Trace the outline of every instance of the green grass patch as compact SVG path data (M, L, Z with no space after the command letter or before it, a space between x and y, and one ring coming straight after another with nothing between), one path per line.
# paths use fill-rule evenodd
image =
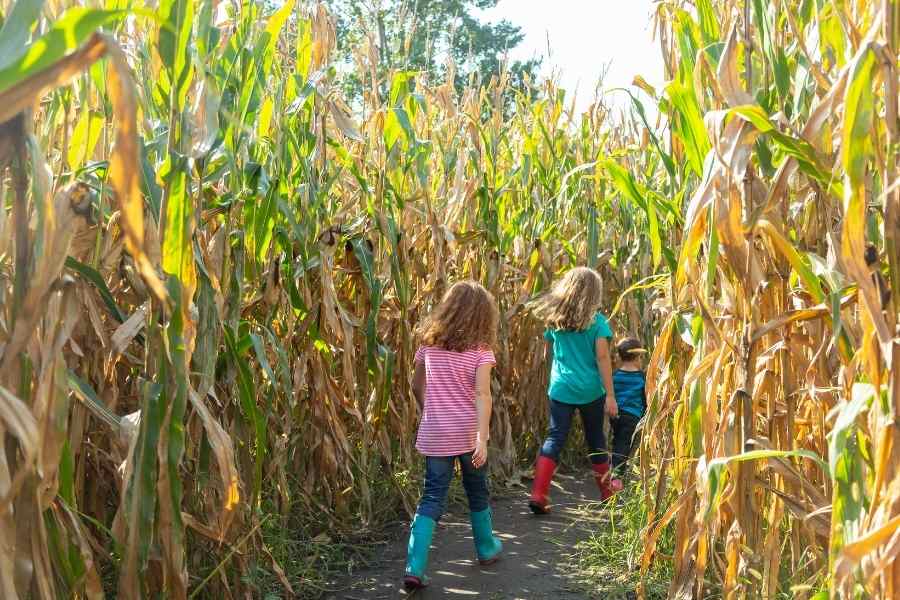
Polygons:
M575 547L574 565L577 579L590 591L610 600L637 598L637 592L640 580L640 564L645 545L644 529L646 525L648 513L638 481L632 480L616 498L614 502L600 509L609 512L608 518L601 519L592 535ZM657 558L652 565L645 582L647 599L666 598L669 583L672 578L671 563ZM674 537L670 527L661 536L657 549L658 554L671 555Z

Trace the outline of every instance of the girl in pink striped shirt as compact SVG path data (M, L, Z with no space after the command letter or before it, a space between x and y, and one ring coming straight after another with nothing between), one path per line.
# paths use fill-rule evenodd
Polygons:
M425 457L426 466L424 491L411 526L404 584L408 591L426 586L425 571L434 528L444 512L448 491L456 463L460 464L464 488L468 498L476 555L482 565L491 564L498 559L502 546L500 540L493 535L486 466L492 401L490 388L491 370L495 363L492 347L496 340L498 310L493 297L485 288L473 281L463 281L452 286L439 305L419 327L418 334L421 344L415 355L413 391L422 409L416 447Z

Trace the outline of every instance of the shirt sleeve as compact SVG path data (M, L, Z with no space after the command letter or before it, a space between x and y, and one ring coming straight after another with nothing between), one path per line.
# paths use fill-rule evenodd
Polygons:
M612 339L613 335L609 324L605 316L598 313L595 323L595 330L596 338L601 338Z
M551 329L546 329L543 334L543 338L547 341L553 341Z
M485 365L496 365L496 361L495 356L492 350L488 349L486 350L482 350L479 354L478 359L476 364L476 368Z
M416 352L414 358L414 363L424 363L425 359L425 351L424 347L419 347Z

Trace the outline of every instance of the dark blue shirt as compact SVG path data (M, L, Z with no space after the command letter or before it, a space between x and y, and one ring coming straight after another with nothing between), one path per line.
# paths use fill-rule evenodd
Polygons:
M637 417L642 417L646 408L645 383L645 374L641 371L627 371L619 369L614 372L613 377L613 383L616 400L619 411L627 413Z

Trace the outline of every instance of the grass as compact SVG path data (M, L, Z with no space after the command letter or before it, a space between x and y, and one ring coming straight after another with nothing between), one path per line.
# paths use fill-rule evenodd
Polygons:
M396 526L407 518L398 490L407 495L419 489L421 482L416 471L399 471L389 476L383 473L372 479L377 483L371 492L383 501L372 521L364 523L358 518L338 522L327 518L315 504L307 500L298 481L289 481L293 499L284 516L280 515L273 499L265 501L258 514L265 520L259 530L260 545L264 551L248 556L241 568L245 574L241 581L255 598L271 599L287 597L288 585L296 598L320 598L337 591L334 583L376 563L378 557L393 540ZM349 513L358 514L358 510L350 506Z
M575 547L574 567L578 581L593 593L612 600L637 598L637 591L640 580L640 561L644 546L643 531L646 525L648 513L638 481L632 479L608 508L610 518L600 520L593 534ZM648 599L665 598L672 575L671 565L666 561L657 559L649 570L646 583L646 595ZM658 548L662 555L671 554L674 540L673 533L668 529L660 541Z
M283 598L286 593L285 581L289 584L296 598L319 598L334 590L334 581L371 565L391 540L389 524L396 523L397 512L388 510L384 521L370 528L360 529L333 530L326 533L310 527L310 518L300 518L296 514L286 519L270 519L261 530L262 542L265 551L254 555L247 569L243 582L253 593L253 597L266 598ZM388 519L387 515L393 515L393 520Z

